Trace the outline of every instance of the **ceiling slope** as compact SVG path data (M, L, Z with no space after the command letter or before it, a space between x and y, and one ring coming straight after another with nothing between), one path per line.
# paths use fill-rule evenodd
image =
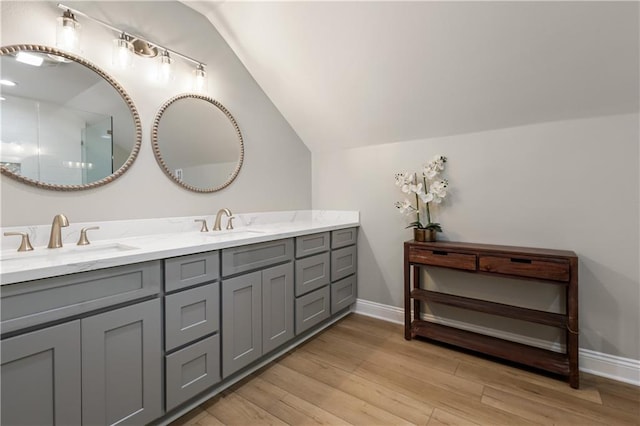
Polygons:
M312 151L347 148L464 133L549 121L633 112L639 110L639 4L635 2L243 2L185 1L188 5L206 16L225 39L258 83Z

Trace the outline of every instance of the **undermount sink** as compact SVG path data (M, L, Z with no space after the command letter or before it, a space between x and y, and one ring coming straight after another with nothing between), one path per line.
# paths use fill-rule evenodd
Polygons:
M3 253L0 262L5 263L9 262L33 260L57 260L69 258L80 260L86 256L91 256L111 254L138 249L138 247L117 243L110 243L108 244L95 244L83 246L76 246L76 245L54 249L42 248L27 252L19 252Z
M233 239L246 238L253 237L266 233L263 231L258 230L243 228L238 229L214 231L205 234L209 237L221 237Z

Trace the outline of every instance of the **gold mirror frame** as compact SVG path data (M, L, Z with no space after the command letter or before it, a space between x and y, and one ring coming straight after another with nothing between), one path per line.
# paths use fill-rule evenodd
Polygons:
M202 193L210 193L222 190L231 184L236 178L241 168L244 158L244 147L243 138L238 125L231 113L219 102L210 97L202 95L189 93L176 96L167 101L159 110L155 117L152 129L152 146L155 157L159 165L165 174L173 181L179 185L191 191ZM240 152L237 166L227 181L220 185L212 188L199 188L179 180L173 173L162 156L158 140L158 130L162 116L171 105L177 101L185 98L200 99L212 104L225 114L233 126L240 145Z
M55 55L67 59L84 66L97 74L109 83L122 97L131 112L135 128L135 141L130 155L125 163L117 170L110 175L101 179L90 183L78 185L70 185L52 184L35 180L13 172L3 166L0 170L2 174L25 184L45 189L61 191L72 191L90 189L105 185L113 181L124 174L135 160L140 150L142 139L142 131L140 118L136 108L132 100L123 87L104 71L92 63L75 55L50 47L42 45L36 45L20 44L0 47L0 56L12 54L22 51L29 51Z

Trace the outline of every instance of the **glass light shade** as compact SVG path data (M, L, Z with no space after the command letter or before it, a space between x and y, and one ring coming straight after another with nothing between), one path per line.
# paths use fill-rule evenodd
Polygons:
M70 11L67 10L63 15L57 18L56 39L56 47L63 50L73 53L79 53L80 35L81 26Z
M133 63L133 57L134 51L133 44L130 42L125 34L122 34L119 39L114 39L113 43L112 62L113 66L118 69L124 70L130 68Z
M207 93L207 75L205 70L202 65L198 65L198 66L194 71L194 77L193 90L198 93Z
M157 70L157 79L160 83L165 84L169 82L172 78L172 69L171 65L173 61L170 57L168 52L164 51L160 56L158 61Z

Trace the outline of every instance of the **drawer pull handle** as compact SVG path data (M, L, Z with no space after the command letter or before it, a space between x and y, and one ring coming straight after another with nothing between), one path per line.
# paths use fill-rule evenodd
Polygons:
M532 260L530 259L514 258L510 258L511 262L518 263L531 264L532 262Z
M444 251L439 251L435 250L431 252L435 255L439 255L446 256L448 255L448 252Z

